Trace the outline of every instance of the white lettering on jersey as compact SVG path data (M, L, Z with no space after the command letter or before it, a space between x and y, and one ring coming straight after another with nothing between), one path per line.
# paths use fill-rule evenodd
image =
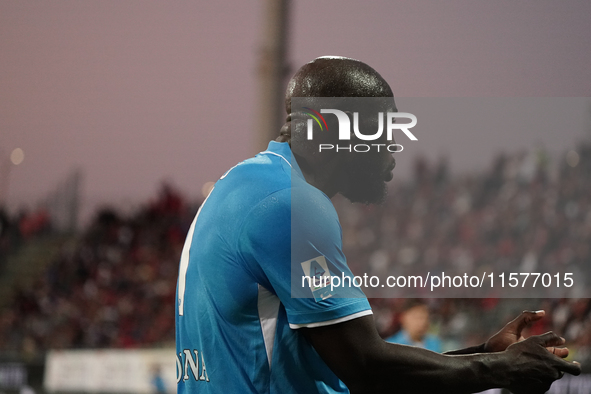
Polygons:
M203 352L193 349L194 359L190 349L183 349L183 352L178 354L176 358L177 370L177 383L180 383L181 380L186 381L190 379L189 372L189 367L195 381L203 381L208 382L210 381L207 373ZM201 371L199 371L199 362L201 365ZM201 360L199 360L199 353L201 353Z

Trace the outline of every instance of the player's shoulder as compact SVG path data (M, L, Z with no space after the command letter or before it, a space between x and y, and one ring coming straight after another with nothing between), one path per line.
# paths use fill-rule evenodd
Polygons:
M213 191L211 195L211 200L215 202L217 206L235 206L240 209L235 214L243 214L270 195L281 190L290 188L291 184L289 167L288 163L284 165L281 158L271 155L258 154L257 156L243 161L237 164L224 173L216 183Z
M327 195L306 181L287 143L280 143L272 141L269 145L268 149L247 160L242 162L229 171L220 179L220 183L225 185L223 194L229 193L242 196L242 204L249 213L245 212L248 220L256 222L274 219L284 219L298 227L302 225L309 226L324 223L323 227L328 224L338 226L338 216L331 201ZM245 195L249 201L244 201Z
M308 184L301 183L296 180L291 187L282 188L274 191L261 198L248 214L248 220L261 223L277 223L280 221L290 226L293 231L309 229L339 230L340 226L337 213L329 198L322 192Z
M255 156L242 162L247 166L243 167L259 172L263 172L272 168L280 168L287 176L291 172L292 166L293 156L291 152L291 149L287 143L282 143L271 141L267 149L259 153Z
M292 178L291 195L291 208L294 218L303 218L311 220L315 218L320 219L327 219L338 220L338 216L333 204L329 197L324 193L301 178L295 176Z
M280 185L284 188L290 186L290 175L277 159L259 154L256 156L239 163L226 172L219 180L228 183L245 183L252 186L258 183L260 185Z
M281 227L285 227L294 234L309 234L324 233L324 237L329 234L340 235L340 225L336 211L331 201L323 192L309 184L300 176L294 173L289 184L275 189L268 189L264 196L259 198L246 215L246 222L265 228L271 225L277 230Z

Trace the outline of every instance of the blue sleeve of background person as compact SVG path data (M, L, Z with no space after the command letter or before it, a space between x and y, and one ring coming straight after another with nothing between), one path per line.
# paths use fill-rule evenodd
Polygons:
M422 344L418 344L412 341L404 330L399 330L397 333L384 340L387 342L412 346L416 346L424 348L438 353L442 353L442 347L441 340L435 336L430 334L425 337Z
M433 335L427 335L425 339L425 348L432 351L439 353L442 353L442 350L443 352L441 340L437 337Z
M399 330L398 332L384 340L387 342L406 345L412 345L412 344L409 340L407 335L405 335L403 330Z
M360 289L353 288L344 293L317 302L312 296L311 290L307 288L306 298L292 296L292 286L300 286L303 273L301 263L320 256L324 256L332 272L351 276L342 248L341 231L337 215L332 204L325 195L318 191L298 190L294 192L294 188L277 191L265 198L248 213L241 228L237 246L243 260L259 283L278 296L285 308L289 323L300 325L326 321L340 318L371 309L366 297ZM292 202L297 206L293 212Z

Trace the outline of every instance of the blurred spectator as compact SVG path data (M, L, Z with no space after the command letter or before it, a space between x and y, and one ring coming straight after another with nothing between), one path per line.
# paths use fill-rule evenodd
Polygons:
M45 208L42 207L29 214L27 211L21 211L18 224L21 236L25 239L28 239L33 236L43 232L48 232L50 229L50 218L48 213Z
M441 341L434 335L428 333L430 326L430 313L428 304L424 300L418 299L408 299L405 303L404 308L400 315L400 319L401 329L394 335L386 339L387 342L420 347L436 352L441 353L442 349Z
M154 393L159 394L166 394L167 392L165 382L163 376L162 378L162 373L161 368L157 365L153 365L151 369L151 385Z

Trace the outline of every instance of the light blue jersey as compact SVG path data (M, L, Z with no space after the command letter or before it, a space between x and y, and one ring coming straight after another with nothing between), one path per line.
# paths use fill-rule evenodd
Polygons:
M237 165L220 178L198 212L188 234L181 258L177 287L176 338L178 393L331 393L349 392L299 332L298 328L333 324L371 314L369 303L361 291L356 289L344 296L324 288L301 287L302 275L321 277L334 273L351 275L342 251L341 229L336 212L328 197L305 181L287 143L270 142L268 150Z

